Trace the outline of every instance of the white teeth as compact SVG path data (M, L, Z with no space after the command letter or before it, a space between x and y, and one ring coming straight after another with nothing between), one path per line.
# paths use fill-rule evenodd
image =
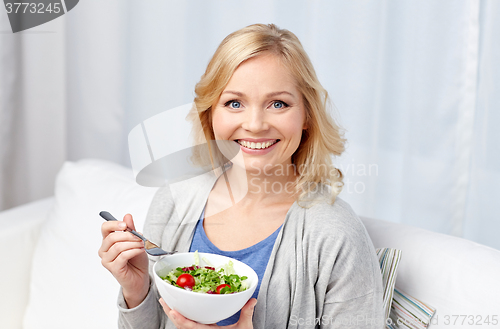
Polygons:
M242 145L247 148L254 149L263 149L267 148L272 145L276 143L276 140L271 142L265 142L259 143L243 141L239 140L238 142L241 146Z

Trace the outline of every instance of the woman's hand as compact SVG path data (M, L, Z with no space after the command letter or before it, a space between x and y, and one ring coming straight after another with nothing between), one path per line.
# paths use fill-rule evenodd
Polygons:
M133 308L139 305L143 301L147 294L149 289L149 276L148 269L149 261L144 249L143 241L128 232L124 231L127 227L135 230L132 215L128 214L124 216L124 221L108 221L103 223L101 229L103 240L98 253L101 259L102 265L112 273L122 287L123 295L129 308Z
M250 299L241 310L239 321L235 324L223 327L219 327L218 325L214 324L207 325L198 323L187 319L178 312L169 308L162 298L159 301L168 317L174 324L178 329L192 329L215 328L222 328L245 329L253 329L252 318L257 299L253 298Z

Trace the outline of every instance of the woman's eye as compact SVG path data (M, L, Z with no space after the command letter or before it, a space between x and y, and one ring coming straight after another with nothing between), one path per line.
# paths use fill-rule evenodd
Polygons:
M239 109L241 107L241 103L238 101L232 100L228 102L224 105L227 106L228 106L235 109Z
M275 109L280 109L284 108L288 106L287 104L281 101L274 101L272 107Z

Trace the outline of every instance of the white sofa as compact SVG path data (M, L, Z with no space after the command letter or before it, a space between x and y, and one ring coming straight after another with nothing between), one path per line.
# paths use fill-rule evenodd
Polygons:
M101 239L100 228L102 220L98 215L99 211L107 210L119 218L128 212L133 214L138 228L142 227L149 203L156 189L138 186L134 181L131 170L100 160L84 160L74 163L66 163L59 174L56 183L55 196L5 211L0 213L0 255L2 263L0 274L0 329L6 329L83 328L87 329L116 328L117 309L115 304L118 286L111 274L102 267L97 253ZM500 251L467 240L431 232L417 228L374 219L362 218L376 248L389 247L401 249L402 255L397 276L396 287L437 309L430 326L432 328L463 328L467 327L500 328ZM487 315L489 324L484 323Z

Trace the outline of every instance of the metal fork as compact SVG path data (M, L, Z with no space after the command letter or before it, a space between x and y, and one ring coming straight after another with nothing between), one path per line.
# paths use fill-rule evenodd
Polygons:
M151 242L143 236L134 230L131 229L127 227L126 230L139 238L144 242L144 246L147 253L153 256L171 255L172 254L176 253L178 251L173 251L169 252L165 251L157 246L157 245ZM112 216L109 212L105 211L101 211L99 214L101 217L108 221L117 221L117 219Z

